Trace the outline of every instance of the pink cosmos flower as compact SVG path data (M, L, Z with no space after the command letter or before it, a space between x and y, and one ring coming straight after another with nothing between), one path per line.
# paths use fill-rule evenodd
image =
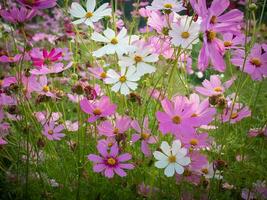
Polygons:
M226 89L228 89L233 83L235 79L235 77L234 77L231 79L222 84L220 79L219 76L215 75L211 75L213 76L210 76L210 80L209 82L206 78L202 83L203 87L195 87L196 91L205 96L209 96L208 97L220 95L224 93Z
M246 60L244 68L244 72L245 72L250 75L253 80L262 80L266 75L267 77L267 48L263 45L259 44L255 44L251 50L251 51ZM245 54L244 50L236 50L233 57L231 60L232 63L242 69L244 61Z
M59 124L61 125L56 125L54 121L50 121L50 122L45 124L44 126L44 130L42 131L43 135L47 137L48 140L60 140L66 135L61 132L65 129L64 126L65 125Z
M24 8L26 7L21 7L20 9L16 7L11 8L13 9L7 10L0 10L0 14L2 17L4 19L9 22L16 24L21 23L23 23L32 19L36 14L36 10L30 9Z
M216 110L217 109L210 107L210 106L208 98L200 102L200 97L196 94L194 93L190 95L189 99L189 103L192 104L192 109L194 110L194 114L191 116L196 118L196 126L198 127L204 125L208 125L213 119L214 114L215 116Z
M223 34L223 41L225 49L237 49L241 48L244 44L245 42L245 38L244 34L235 35L232 33L227 33Z
M176 174L176 180L177 184L178 184L183 181L186 181L192 184L197 185L199 184L201 180L201 176L200 173L193 171L189 170L191 169L185 168L185 170L183 174L182 175Z
M106 73L102 67L94 67L92 68L88 68L89 72L91 72L95 78L102 80L106 78L107 78L107 74Z
M116 104L112 104L107 96L103 96L100 100L93 102L91 102L85 98L80 102L80 106L83 111L84 112L90 115L89 119L88 117L88 122L94 122L98 119L100 118L109 116L115 113L116 109Z
M67 131L74 132L78 131L79 127L79 125L78 121L73 122L68 120L66 121L65 122L65 126L67 130Z
M141 149L145 156L150 156L151 154L150 147L149 149L149 144L153 144L157 142L157 137L152 135L151 132L151 131L148 126L149 125L148 118L149 117L145 117L142 129L137 120L132 121L131 125L134 130L138 132L134 134L133 133L131 141L134 143L138 141L139 140L141 140Z
M51 8L55 6L56 6L56 0L18 0L16 1L23 5L34 9L44 9Z
M225 14L224 12L230 4L230 0L218 0L212 1L211 6L207 9L206 0L202 0L198 1L194 0L190 0L190 2L195 11L202 19L201 26L203 33L203 45L200 51L198 62L198 68L203 72L208 66L210 60L216 70L223 72L226 66L223 58L224 50L224 45L222 41L218 37L219 34L228 33L239 34L240 32L241 26L240 26L243 19L243 13L237 9L233 9Z
M164 134L168 133L169 132L173 134L182 133L187 133L194 132L194 126L196 125L196 121L194 117L191 116L194 114L194 111L191 104L188 104L185 97L178 96L172 101L165 99L161 101L162 109L163 107L164 112L158 111L156 114L157 119L159 122L159 130Z
M182 144L187 148L198 149L204 148L210 146L210 142L209 135L206 133L199 133L194 132L194 133L176 134L176 138L180 140L181 140Z
M39 122L43 125L51 121L56 122L60 119L61 116L62 118L62 114L59 112L51 112L53 113L45 112L38 112L34 113L35 116L38 122Z
M56 98L56 95L50 91L50 87L48 85L48 80L46 76L42 76L38 77L34 78L36 79L31 80L30 85L31 85L31 89L39 94L54 98Z
M227 108L224 109L222 117L222 121L224 122L228 122L230 119L230 123L235 123L242 120L244 118L251 116L251 112L249 108L247 106L243 107L241 104L237 103L235 103L232 113L231 112L232 106L232 102L230 102Z
M158 33L163 35L168 36L169 28L170 30L170 24L173 22L174 16L175 15L171 14L169 16L169 18L166 18L166 16L156 12L152 12L148 19L147 24L148 25L157 31Z
M171 48L171 43L170 38L162 37L164 38L153 36L149 38L146 44L150 48L153 50L153 53L164 56L166 59L172 58L174 50L175 49Z
M94 172L98 173L103 172L106 177L109 178L113 178L113 177L115 173L121 177L125 177L127 175L124 169L133 169L135 165L126 163L124 163L132 158L131 154L127 153L126 153L119 155L119 149L117 144L114 144L111 148L109 152L108 150L108 146L104 145L104 143L98 143L97 147L98 151L100 154L100 156L94 154L90 154L88 155L88 159L94 163L93 170Z
M119 135L117 134L123 134L128 130L130 126L131 120L128 116L118 116L115 121L114 126L111 121L107 120L98 125L98 128L97 126L100 135L103 135L107 137L115 137Z
M267 127L262 127L264 128L256 128L250 129L248 133L248 137L252 137L263 136L267 137Z
M195 72L192 69L192 58L188 55L184 53L185 54L181 54L181 55L178 59L178 68L184 69L185 67L185 69L188 74L192 74Z
M189 165L189 169L192 171L198 171L202 169L204 169L202 168L208 164L208 160L207 157L200 153L199 151L194 150L189 152L190 153L189 155L191 159L191 163Z

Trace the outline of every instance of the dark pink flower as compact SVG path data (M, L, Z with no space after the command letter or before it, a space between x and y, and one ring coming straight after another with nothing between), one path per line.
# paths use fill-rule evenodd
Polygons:
M115 173L120 176L123 177L127 175L124 169L133 169L135 165L126 163L124 163L132 158L131 154L127 153L126 153L119 155L119 149L117 144L114 144L111 148L109 152L108 150L108 146L104 145L104 143L100 142L102 143L98 143L97 147L98 151L100 154L100 156L94 154L90 154L88 155L88 159L94 163L93 170L98 173L103 172L106 177L109 178L113 178L113 177Z

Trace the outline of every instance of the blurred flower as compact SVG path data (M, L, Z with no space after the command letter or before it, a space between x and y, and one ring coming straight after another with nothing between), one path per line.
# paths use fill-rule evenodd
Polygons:
M183 6L182 2L180 0L179 2L176 0L153 0L152 4L150 5L152 6L147 6L147 8L153 10L157 10L165 12L166 14L170 14L172 12L179 12L185 9Z
M20 3L28 7L35 9L44 9L51 8L55 6L56 6L56 0L16 0Z
M8 21L9 22L17 24L18 23L23 23L32 19L36 14L36 10L30 9L28 9L24 7L19 8L13 7L12 9L8 10L0 10L0 14L4 20Z

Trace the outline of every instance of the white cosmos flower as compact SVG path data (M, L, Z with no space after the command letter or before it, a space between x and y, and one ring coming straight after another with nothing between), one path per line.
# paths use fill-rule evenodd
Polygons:
M151 5L151 6L146 7L151 10L161 10L167 12L165 13L176 12L181 12L179 11L186 9L183 6L183 5L182 1L172 0L153 0L152 4Z
M216 170L215 172L214 168L213 163L208 163L206 166L202 167L201 171L204 176L206 179L210 179L214 178L219 180L223 178L223 177L220 172L221 171Z
M133 35L129 38L127 34L127 30L123 27L120 32L116 35L116 33L112 30L108 28L102 32L104 35L99 34L101 33L95 32L93 33L91 39L98 42L106 43L106 45L96 51L93 52L93 56L98 57L102 57L102 56L107 54L108 55L117 53L119 55L123 55L121 54L127 53L134 48L134 47L130 45L131 43L132 42L138 39L138 36Z
M177 174L183 174L184 170L184 166L187 166L191 162L189 157L186 156L187 152L187 148L181 148L181 144L180 140L173 141L171 148L169 145L166 141L163 141L160 147L162 151L163 152L157 151L153 152L154 157L158 160L154 165L158 168L165 168L164 173L167 177L171 177L175 174L175 170Z
M107 7L110 4L106 3L102 5L97 9L95 11L96 4L96 0L87 0L86 6L86 10L79 4L76 2L72 3L71 6L70 11L69 11L72 16L79 19L72 22L74 24L79 24L84 23L89 26L93 28L94 28L94 23L106 16L111 16L112 9Z
M130 52L128 56L121 56L119 59L119 65L123 67L136 66L137 70L137 73L139 73L141 77L142 76L145 74L149 73L150 74L156 71L156 68L148 63L153 63L158 61L158 55L154 54L152 54L150 49L143 47L144 48L137 47L134 51Z
M116 92L120 91L121 94L126 95L130 93L130 90L134 90L136 89L138 85L136 82L137 81L140 79L140 75L137 73L136 72L136 68L133 66L131 66L127 68L121 68L121 73L119 74L112 69L109 69L107 72L107 78L103 79L106 84L114 84L112 88L111 87L112 91Z
M192 44L194 44L198 43L199 39L198 38L200 27L200 26L199 22L194 22L192 19L192 17L185 16L181 16L180 19L180 25L176 23L174 23L170 26L172 26L172 30L169 31L169 36L173 38L172 39L171 42L176 46L182 46L180 47L190 49L192 48Z

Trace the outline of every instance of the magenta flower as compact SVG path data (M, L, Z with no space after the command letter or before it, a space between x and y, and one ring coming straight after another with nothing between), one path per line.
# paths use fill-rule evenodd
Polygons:
M124 169L133 169L134 165L133 164L125 163L127 161L131 159L132 158L131 154L127 153L126 153L119 155L119 149L117 144L114 144L111 148L109 152L108 150L108 146L104 145L104 143L100 142L102 143L98 143L97 147L98 151L100 154L100 156L94 154L90 154L88 155L88 159L94 163L93 170L94 172L98 173L103 172L106 177L109 178L113 178L113 177L115 173L120 176L123 177L127 175Z
M196 121L194 117L191 116L194 114L194 111L191 104L188 104L185 97L177 97L172 101L171 101L167 99L162 100L161 102L164 112L158 111L156 114L157 119L159 122L159 130L164 134L168 133L169 132L173 134L182 133L188 133L193 132L195 131L194 126L196 125Z
M62 49L57 48L53 48L49 53L46 49L41 50L37 48L36 48L32 50L30 54L33 64L36 68L37 69L32 69L30 72L35 75L43 75L53 73L59 73L71 67L72 63L71 61L65 68L64 65L61 61L64 59Z
M4 20L8 21L8 22L16 24L21 23L23 23L32 19L36 14L36 10L28 9L24 7L19 8L13 7L12 9L8 10L0 10L0 14Z
M161 15L160 13L151 11L151 14L148 19L147 24L148 25L154 29L160 34L164 36L168 36L168 34L170 27L170 23L172 23L174 18L174 15L172 14L170 14L168 20L165 15Z
M44 126L44 130L42 131L43 135L47 137L48 140L60 140L66 135L61 132L65 129L64 126L65 125L59 124L61 125L56 125L54 121L50 121L50 122L45 124Z
M131 119L127 116L121 116L123 117L117 116L119 117L116 117L115 123L113 126L112 122L107 120L103 122L97 127L100 135L103 135L109 137L114 137L118 135L118 134L122 134L126 132L129 128L130 127Z
M232 102L231 102L226 109L224 109L222 117L222 121L225 122L231 121L229 122L231 123L235 123L242 120L244 118L251 116L251 112L249 108L246 105L245 107L238 103L235 103L234 107L232 112L231 113L232 107Z
M31 90L37 92L39 94L54 98L57 96L53 93L51 91L50 87L48 85L48 80L46 76L41 76L39 77L34 78L36 79L31 79L29 83Z
M95 122L96 120L100 118L109 116L115 113L116 109L116 104L112 104L107 96L103 96L99 101L91 102L85 98L80 102L80 106L82 110L86 113L90 115L89 119L88 117L88 122Z
M94 77L98 79L102 80L106 78L107 78L107 74L106 73L102 67L95 67L91 68L88 68L89 72L91 72Z
M223 35L223 41L225 49L237 49L243 46L245 42L245 38L244 34L235 35L232 33L226 33L224 34Z
M16 1L23 5L34 9L44 9L51 8L55 6L56 6L56 0L18 0Z
M8 56L4 55L0 56L0 62L7 63L14 63L20 61L20 60L22 56L21 54L18 54L14 56Z
M253 80L262 80L266 75L267 77L267 50L266 46L258 44L255 44L246 60L244 68L244 72L245 72L250 75ZM237 66L241 68L242 70L243 66L245 54L244 50L236 50L233 57L231 60L232 63Z
M209 96L208 97L220 95L224 93L226 89L228 89L233 83L235 79L235 77L234 77L231 79L222 84L220 79L219 76L215 75L211 75L213 76L210 76L210 80L209 82L206 78L202 83L203 87L195 87L196 91L205 96Z
M151 131L148 126L149 125L148 121L148 117L145 117L143 125L143 128L141 128L137 120L132 121L131 125L134 130L138 132L134 134L133 133L131 141L134 143L138 141L139 140L141 140L141 150L144 154L146 156L150 156L151 154L150 147L149 149L149 144L153 144L157 142L157 137L152 135L151 132Z

